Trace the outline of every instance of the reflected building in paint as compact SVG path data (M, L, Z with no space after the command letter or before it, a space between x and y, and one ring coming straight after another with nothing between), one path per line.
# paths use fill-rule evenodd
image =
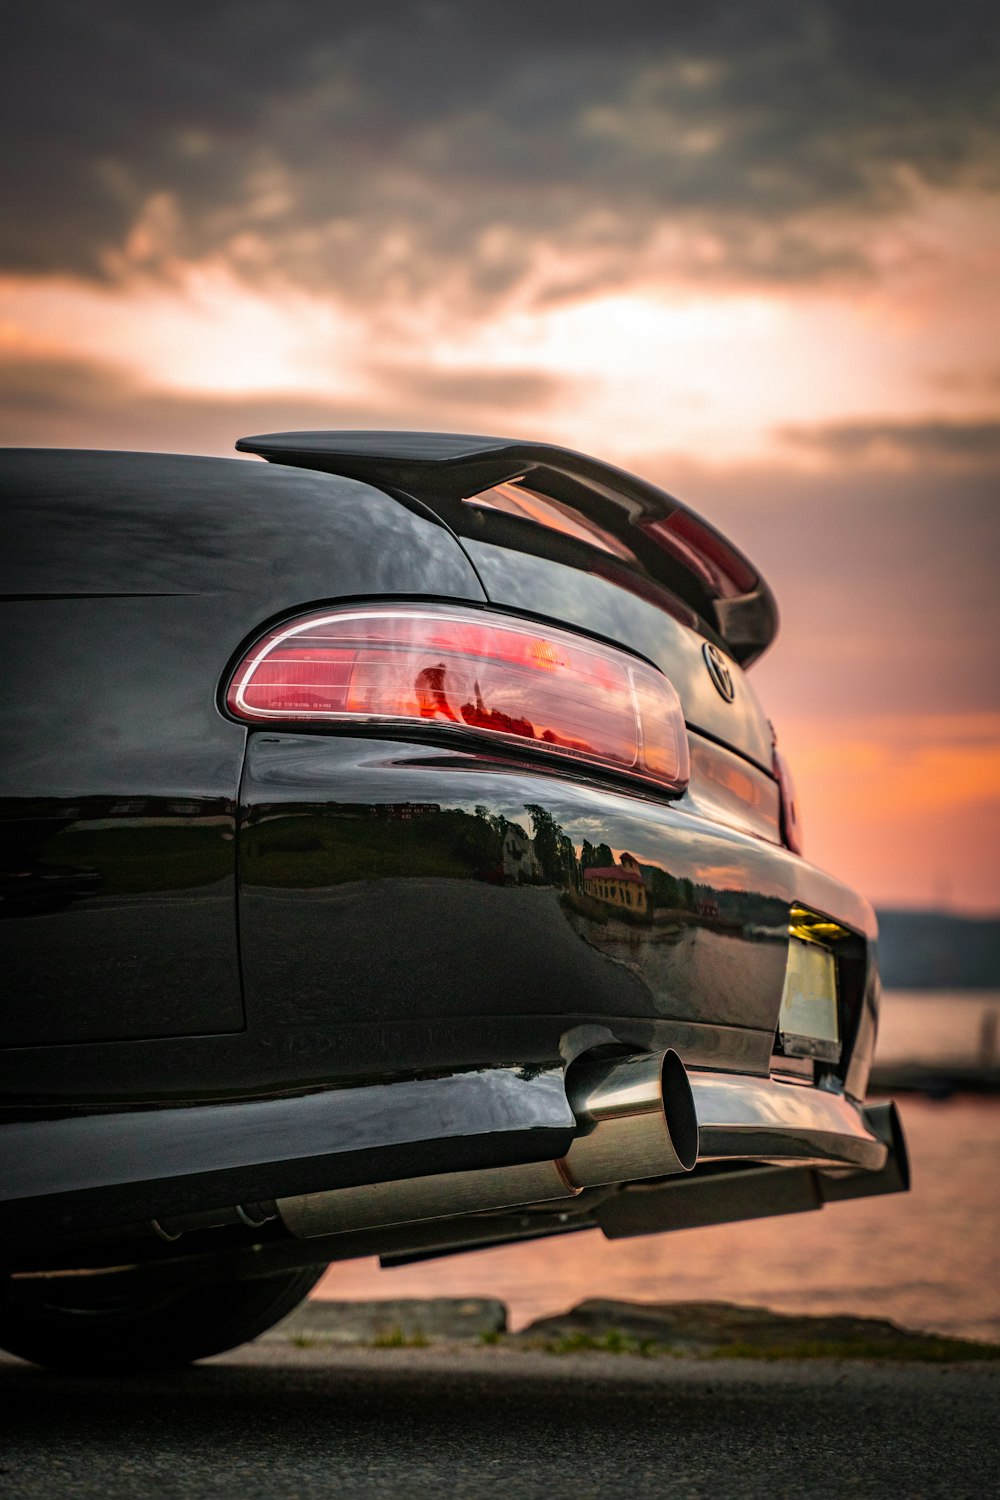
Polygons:
M638 861L627 851L622 853L620 863L615 865L588 867L583 871L583 888L585 894L595 900L644 916L651 913L653 902L652 894L647 885Z

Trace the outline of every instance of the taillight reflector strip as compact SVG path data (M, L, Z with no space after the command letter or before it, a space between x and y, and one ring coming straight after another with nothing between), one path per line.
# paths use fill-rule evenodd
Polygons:
M773 760L775 775L779 785L781 801L781 830L785 845L793 852L799 854L803 853L802 829L794 780L787 761L782 752L775 746L773 750Z
M688 512L677 510L667 517L639 522L640 529L665 551L671 554L693 574L713 597L738 597L752 592L759 583L757 574L737 550L699 518Z
M231 679L225 702L240 720L344 724L432 725L444 731L526 745L549 754L611 769L681 791L689 776L687 739L681 707L673 686L661 672L621 651L561 630L462 607L397 606L332 611L302 617L270 632L247 653Z

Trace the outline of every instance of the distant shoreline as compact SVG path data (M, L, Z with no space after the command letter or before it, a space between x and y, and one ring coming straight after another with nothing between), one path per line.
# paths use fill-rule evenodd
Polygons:
M893 990L938 992L952 990L982 991L1000 988L1000 916L976 917L931 910L878 909L879 933L879 962L884 987Z

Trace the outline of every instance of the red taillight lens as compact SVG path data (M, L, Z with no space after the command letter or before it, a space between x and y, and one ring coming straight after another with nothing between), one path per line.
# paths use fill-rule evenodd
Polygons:
M676 558L698 579L711 595L725 598L741 596L753 591L759 581L752 567L730 543L697 517L686 511L676 510L669 517L639 522L640 529L664 550Z
M775 747L773 753L774 769L781 793L781 814L782 834L785 845L795 853L803 854L802 830L794 781L787 761L781 751Z
M560 630L458 607L399 606L359 608L306 616L270 632L244 657L230 683L226 700L228 709L241 720L334 723L432 724L450 731L530 744L533 749L620 771L681 791L689 776L687 741L680 702L671 684L658 670L623 653Z

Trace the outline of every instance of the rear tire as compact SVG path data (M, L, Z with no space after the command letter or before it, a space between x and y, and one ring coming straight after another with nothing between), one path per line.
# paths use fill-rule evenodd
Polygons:
M315 1266L244 1280L213 1278L211 1262L200 1265L141 1267L86 1274L10 1278L0 1293L0 1349L51 1369L96 1374L152 1371L173 1368L240 1346L272 1327L304 1299L326 1267Z

